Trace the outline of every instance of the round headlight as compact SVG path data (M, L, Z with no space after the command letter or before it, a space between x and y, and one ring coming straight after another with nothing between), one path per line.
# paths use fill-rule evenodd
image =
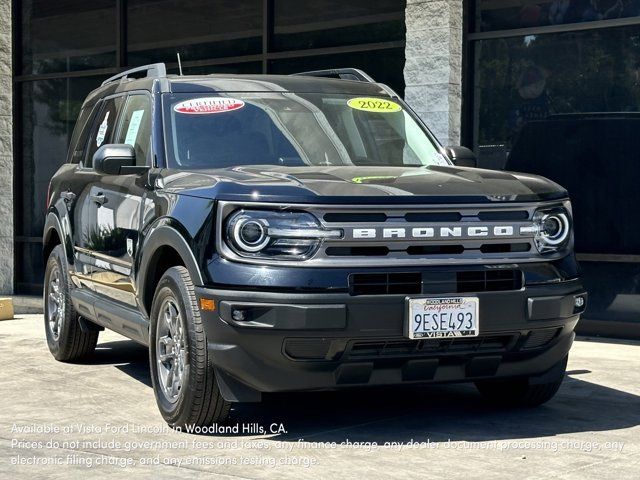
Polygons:
M267 233L268 226L265 221L245 217L237 219L232 229L233 234L232 237L237 246L243 250L249 252L257 252L263 249L269 243L269 237Z
M551 213L543 216L541 220L540 229L540 234L544 242L549 245L558 245L563 243L567 238L570 232L570 224L567 216L563 213Z
M246 258L284 260L305 260L311 258L326 239L342 238L343 230L324 228L318 219L312 213L283 210L246 210L242 209L230 214L227 221L224 241L236 255Z

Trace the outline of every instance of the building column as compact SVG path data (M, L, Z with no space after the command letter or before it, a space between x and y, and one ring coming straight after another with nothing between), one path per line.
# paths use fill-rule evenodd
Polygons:
M444 145L458 145L460 141L462 89L461 84L463 36L463 9L462 0L407 0L405 20L406 26L406 59L404 75L406 85L405 99L411 105Z
M13 124L12 109L12 59L11 0L0 0L0 294L13 294L14 269L13 188L13 149L12 128Z

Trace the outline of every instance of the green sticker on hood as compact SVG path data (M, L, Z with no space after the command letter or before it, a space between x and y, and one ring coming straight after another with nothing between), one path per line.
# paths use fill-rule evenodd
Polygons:
M397 179L397 176L365 176L361 177L353 177L350 182L359 184L366 183L371 183L375 182L382 183L391 183Z

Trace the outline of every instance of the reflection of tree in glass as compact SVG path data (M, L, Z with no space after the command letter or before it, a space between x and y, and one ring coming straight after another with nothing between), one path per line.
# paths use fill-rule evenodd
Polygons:
M478 62L476 98L477 105L478 145L510 143L514 136L513 126L523 122L515 122L513 113L523 102L523 96L533 96L544 83L541 93L549 104L539 111L547 109L548 113L568 113L638 111L640 106L640 30L637 26L618 29L530 36L481 41L477 47ZM529 77L526 88L522 89L522 77ZM527 74L533 68L541 72Z
M37 104L43 104L47 106L49 121L46 126L51 132L60 135L70 135L82 105L82 100L73 99L69 97L69 89L67 83L70 80L64 79L56 79L54 80L44 81L38 82L33 90L34 99Z

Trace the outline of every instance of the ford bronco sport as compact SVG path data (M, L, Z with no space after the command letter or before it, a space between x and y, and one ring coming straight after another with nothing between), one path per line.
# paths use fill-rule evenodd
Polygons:
M575 327L587 301L573 251L572 214L566 190L540 176L476 169L472 153L463 147L442 147L421 121L393 91L355 68L286 75L244 75L168 76L162 63L129 70L107 80L85 100L72 136L67 161L55 174L49 186L43 241L46 266L44 301L46 338L53 356L60 361L75 361L93 353L101 329L108 328L149 347L151 378L159 409L170 426L207 425L225 420L233 402L257 402L263 392L301 391L438 382L474 382L486 398L503 404L535 406L552 398L562 382Z

